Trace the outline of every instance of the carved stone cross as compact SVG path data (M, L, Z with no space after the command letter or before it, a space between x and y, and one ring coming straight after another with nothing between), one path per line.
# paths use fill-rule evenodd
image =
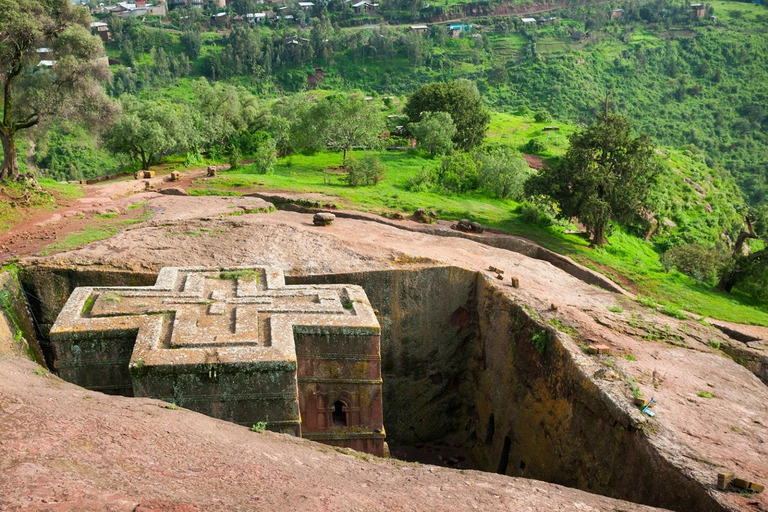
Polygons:
M87 287L74 290L50 332L60 377L91 389L119 394L160 398L217 417L249 425L266 420L270 428L301 435L299 406L320 411L335 396L343 397L349 412L372 406L374 410L371 432L381 429L380 327L363 289L355 285L285 285L282 270L268 267L241 268L162 268L154 287ZM295 334L308 340L303 363L297 359ZM365 375L353 374L360 361L365 361ZM371 403L359 404L356 397L372 395ZM331 426L313 423L311 430L325 430ZM331 367L330 361L342 360L349 362ZM303 368L297 381L297 364ZM369 417L365 410L355 418ZM360 386L372 387L372 394Z

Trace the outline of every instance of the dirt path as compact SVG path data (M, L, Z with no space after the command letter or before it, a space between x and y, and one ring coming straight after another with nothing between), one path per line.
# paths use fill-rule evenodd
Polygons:
M75 200L72 204L52 210L42 210L26 218L7 232L0 234L0 265L12 258L39 254L53 244L64 241L70 234L100 227L106 228L125 224L127 220L139 218L145 214L144 210L135 206L145 202L148 198L157 196L157 190L173 187L188 187L192 180L203 175L205 171L198 169L184 174L180 182L170 182L165 174L151 179L143 180L124 179L83 186L84 197Z

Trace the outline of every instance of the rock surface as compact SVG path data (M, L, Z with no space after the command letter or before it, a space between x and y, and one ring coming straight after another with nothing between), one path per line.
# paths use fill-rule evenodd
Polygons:
M115 397L81 389L38 369L35 364L15 357L0 360L0 510L170 511L274 511L278 510L341 511L461 511L466 510L638 512L657 510L538 481L385 460L271 432L257 433L155 400Z
M314 225L319 226L329 226L333 223L336 218L334 214L323 212L314 213L313 220Z

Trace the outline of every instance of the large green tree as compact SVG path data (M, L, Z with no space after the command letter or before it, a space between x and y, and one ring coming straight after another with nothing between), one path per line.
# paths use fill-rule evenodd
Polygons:
M151 164L159 162L165 154L185 151L195 148L199 142L199 133L193 112L182 104L174 104L163 100L153 101L141 101L126 95L123 99L124 116L105 133L104 139L107 148L114 153L126 155L141 164L142 169L148 169Z
M606 105L595 124L573 134L569 138L570 145L565 155L557 164L545 168L526 182L526 192L530 195L541 195L549 197L559 205L559 216L566 218L576 217L592 232L592 245L599 246L605 242L605 230L611 219L621 222L628 221L638 214L659 169L654 159L653 147L647 135L633 136L631 122L625 117L611 112Z
M483 106L481 97L474 83L468 80L462 79L447 83L432 83L424 85L410 96L404 110L411 123L419 123L423 114L427 112L444 112L449 113L457 130L453 138L454 143L461 149L470 150L482 144L487 127L490 121L490 116Z
M103 54L101 39L91 35L89 30L90 14L86 8L72 5L71 0L0 0L0 87L2 91L2 117L0 121L0 138L2 142L3 160L0 170L0 180L17 179L19 175L15 139L19 132L44 123L46 119L59 118L78 119L92 125L103 123L113 117L118 109L107 99L102 84L110 77L106 59L99 59Z
M336 94L320 100L308 111L302 126L309 136L307 140L317 141L326 147L343 151L342 165L346 165L347 154L354 146L377 147L380 142L379 136L384 128L384 119L378 104L373 101L368 101L361 97Z

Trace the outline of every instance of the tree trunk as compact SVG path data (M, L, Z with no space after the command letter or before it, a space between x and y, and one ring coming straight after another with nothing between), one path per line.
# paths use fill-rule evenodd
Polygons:
M0 167L0 181L4 181L8 180L15 181L18 179L19 173L15 141L15 134L7 135L0 133L0 138L2 141L3 156L2 167Z
M343 148L343 159L342 166L343 168L346 164L347 154L347 148Z
M604 235L605 235L605 225L601 225L595 227L593 231L593 237L591 245L594 247L600 247L604 244L606 240Z
M731 293L732 289L739 280L743 267L745 259L743 254L745 244L748 239L756 239L760 238L756 235L750 218L746 216L745 221L747 227L746 231L742 230L739 235L732 251L732 257L734 261L734 268L730 271L721 276L717 286L718 289L727 293ZM759 258L763 251L759 251L758 253L751 255L750 259Z

